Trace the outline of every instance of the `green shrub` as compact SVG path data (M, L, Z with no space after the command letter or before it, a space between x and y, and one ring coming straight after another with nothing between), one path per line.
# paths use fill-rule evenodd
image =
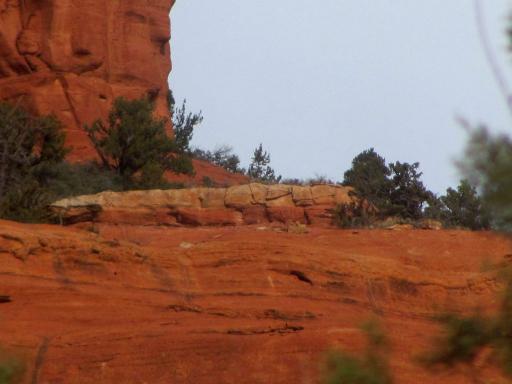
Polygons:
M171 170L181 173L193 173L190 158L181 158L177 144L167 136L165 129L165 119L158 119L153 116L154 106L150 101L144 98L135 100L127 100L122 97L115 100L107 124L98 120L90 126L84 127L102 162L104 168L114 170L128 182L137 182L138 177L142 183L147 184L150 180L156 186L163 182L163 175L166 170Z
M512 140L507 135L492 135L484 126L472 131L470 141L466 149L466 153L461 167L468 178L477 188L480 192L482 204L487 208L488 214L491 218L491 225L495 228L508 231L512 230L512 179L510 176L512 173Z
M453 315L440 316L438 320L443 326L444 332L443 336L438 340L438 344L431 353L427 355L426 362L430 364L441 364L447 366L452 366L459 362L470 363L475 359L479 350L490 342L490 333L488 329L486 321L481 317L477 316L467 317L460 317Z
M192 164L189 155L168 155L162 151L174 146L165 135L163 121L155 121L151 116L152 107L146 100L130 102L119 100L110 116L111 126L104 131L111 133L109 137L97 136L101 130L101 123L97 123L90 133L99 147L105 161L100 165L95 163L79 164L70 164L63 161L67 151L64 146L65 136L61 124L52 116L34 117L22 108L4 103L0 103L0 218L28 222L38 222L51 220L46 206L59 198L96 193L107 190L116 191L157 188L164 189L184 187L182 184L166 182L162 177L165 166L186 173L192 172ZM149 127L146 133L139 130L138 123L145 127ZM160 147L152 152L147 148L153 144ZM143 158L136 158L143 152Z
M129 186L125 184L125 181L119 174L112 170L103 168L97 164L92 162L80 164L72 164L63 162L48 170L45 174L43 182L43 186L51 195L53 199L58 199L73 196L93 194L108 190L111 191L123 191Z
M168 104L173 124L174 134L174 139L179 153L191 153L190 143L192 139L195 128L204 120L201 112L197 113L186 112L186 101L185 99L180 107L176 107L175 99L171 90L169 90L168 97Z
M0 202L0 218L22 222L30 223L43 222L49 219L48 213L46 207L52 200L52 195L39 184L37 180L28 177L25 182L21 181L15 188L10 188Z
M193 175L195 172L191 156L187 154L175 154L170 157L169 162L169 169L176 173L180 174L184 174Z
M45 175L49 170L61 164L67 152L64 146L65 136L59 121L52 116L35 117L22 108L5 103L0 101L0 217L9 219L25 221L40 221L43 214L44 206L52 196L43 187Z
M202 185L205 187L210 188L215 187L216 183L209 177L208 176L204 176L202 180Z
M354 187L356 196L369 202L377 208L381 217L388 216L399 216L405 218L418 219L422 217L424 205L431 195L420 180L422 173L418 171L419 163L412 164L397 162L386 165L385 159L376 153L374 148L362 152L353 159L351 169L345 171L343 185Z
M345 172L344 176L343 185L353 187L357 196L362 199L365 199L376 206L381 210L389 208L390 200L391 182L389 178L391 171L387 166L384 158L377 154L373 148L371 148L360 153L353 159L351 168Z
M451 314L441 316L437 319L443 327L444 332L436 341L432 352L427 353L423 358L424 363L429 367L440 365L446 367L453 367L459 364L465 364L472 368L473 376L477 374L476 360L483 348L490 348L494 355L494 359L488 360L492 364L496 364L507 376L512 377L512 277L509 271L504 272L505 289L501 301L500 311L493 316L485 316L479 313L471 316L462 316Z
M333 220L334 224L341 228L360 228L371 227L375 220L374 215L371 215L367 208L362 202L358 203L353 202L349 204L341 204L336 207L334 211Z
M391 172L391 187L389 195L389 206L386 210L386 214L392 216L399 216L403 218L408 218L416 220L422 218L424 205L429 200L431 193L425 187L420 179L422 175L418 170L419 166L418 162L412 164L406 163L402 163L397 161L388 165Z
M482 199L478 194L476 188L471 185L468 180L462 180L456 190L448 188L445 196L442 196L440 199L443 204L441 211L441 220L448 226L457 226L472 229L472 230L487 229L490 227L490 217L483 203Z
M261 143L254 151L251 164L248 169L247 174L249 177L257 181L268 183L277 183L281 180L281 176L276 176L275 171L270 166L270 154L264 150Z

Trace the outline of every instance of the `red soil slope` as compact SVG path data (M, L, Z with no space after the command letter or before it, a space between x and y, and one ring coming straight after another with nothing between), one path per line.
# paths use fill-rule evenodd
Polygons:
M227 172L225 169L202 160L192 159L195 173L194 176L182 175L175 174L170 172L166 173L166 179L172 182L180 182L186 185L203 186L206 177L217 186L229 186L249 183L249 178L243 174Z
M507 262L511 248L507 240L491 234L454 231L349 231L313 228L308 234L295 234L254 227L204 228L177 228L100 225L92 232L54 226L29 226L0 221L0 295L11 295L12 303L0 304L0 343L23 356L27 362L26 383L318 383L318 368L323 352L334 346L357 352L365 340L357 326L372 315L382 321L391 340L391 364L398 383L468 383L463 370L434 375L415 365L414 358L428 347L437 329L430 316L446 309L469 312L478 304L492 305L497 299L498 286L492 272L483 272L482 265ZM487 372L488 377L494 379L495 372Z

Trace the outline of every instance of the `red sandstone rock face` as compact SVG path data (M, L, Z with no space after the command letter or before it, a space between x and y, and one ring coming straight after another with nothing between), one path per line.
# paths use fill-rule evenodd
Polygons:
M171 69L169 41L170 35L169 12L175 0L0 0L0 99L23 103L36 113L44 114L55 113L67 128L68 144L74 147L72 159L90 158L92 154L82 127L84 123L89 123L98 118L105 118L114 98L121 96L133 98L148 95L155 100L158 115L166 116L167 77Z
M422 368L417 358L428 349L439 330L432 316L449 309L470 315L475 307L486 311L498 306L500 286L496 271L482 266L507 263L511 245L507 239L496 235L463 231L420 231L338 230L314 228L308 233L299 234L262 230L258 227L177 228L97 224L94 232L65 227L17 224L0 220L0 295L8 295L13 302L0 304L0 345L24 358L27 369L23 383L56 383L247 384L319 384L318 367L325 351L335 347L355 353L361 350L365 339L358 326L370 318L379 318L390 341L390 365L397 384L470 384L472 370L439 371ZM487 383L506 383L495 371L485 368L480 379ZM482 358L477 366L487 366ZM310 282L297 277L303 274Z

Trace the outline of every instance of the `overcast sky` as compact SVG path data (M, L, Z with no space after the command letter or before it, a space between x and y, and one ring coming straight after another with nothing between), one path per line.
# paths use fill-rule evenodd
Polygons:
M203 110L204 122L196 131L192 145L207 149L223 144L232 145L246 167L254 149L261 142L270 153L273 167L285 177L307 178L319 174L340 181L354 156L372 146L389 161L420 161L426 185L437 193L458 182L458 172L452 161L461 155L467 136L454 119L458 114L476 123L485 122L497 131L512 130L512 120L493 78L479 41L472 0L265 0L253 1L231 0L178 0L172 12L172 48L173 70L169 81L177 99L187 98L190 110ZM484 1L485 20L496 56L512 85L512 55L507 55L505 31L512 0Z

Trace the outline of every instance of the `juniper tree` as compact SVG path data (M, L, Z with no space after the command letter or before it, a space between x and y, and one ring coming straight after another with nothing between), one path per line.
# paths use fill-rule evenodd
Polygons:
M402 163L397 161L388 165L391 172L391 189L389 197L390 203L389 214L412 219L420 219L423 214L423 206L428 201L432 193L428 191L421 180L422 172L418 172L419 166L418 161L412 164L406 163Z
M281 180L281 176L276 176L275 171L270 166L270 155L266 150L265 152L261 143L255 150L253 154L252 161L248 169L247 175L253 179L264 182L278 182Z
M385 159L376 152L373 147L357 155L352 161L352 167L344 173L343 185L353 187L357 196L370 202L381 210L387 209L389 205L389 196L391 187L391 183L389 179L391 172L386 163Z
M114 170L127 181L132 182L136 174L141 174L140 180L157 184L161 181L164 171L171 170L180 173L192 173L193 170L190 159L182 157L176 142L169 137L165 131L166 119L154 117L154 104L145 98L130 100L121 97L116 99L106 122L98 120L90 126L85 126L86 131L100 158L102 163L105 168Z
M190 144L196 127L203 122L202 112L197 113L187 112L186 107L186 98L182 103L181 107L177 107L172 91L169 89L168 98L168 103L174 131L174 138L178 151L183 154L191 152Z

